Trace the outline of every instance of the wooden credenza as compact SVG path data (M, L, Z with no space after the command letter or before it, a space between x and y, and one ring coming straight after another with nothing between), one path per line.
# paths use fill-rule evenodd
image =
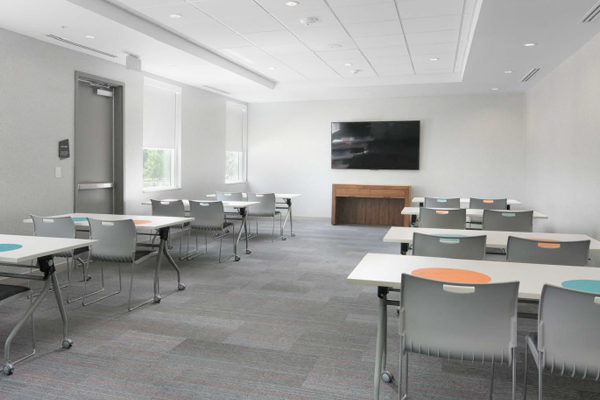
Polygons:
M402 209L410 203L410 186L357 185L345 184L332 184L332 224L351 224L397 226L409 226L409 217L401 214Z

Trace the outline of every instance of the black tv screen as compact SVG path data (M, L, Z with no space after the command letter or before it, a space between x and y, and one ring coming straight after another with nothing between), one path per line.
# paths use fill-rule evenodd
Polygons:
M332 140L331 144L332 156L331 166L335 169L390 169L419 170L420 121L377 121L375 122L332 122Z

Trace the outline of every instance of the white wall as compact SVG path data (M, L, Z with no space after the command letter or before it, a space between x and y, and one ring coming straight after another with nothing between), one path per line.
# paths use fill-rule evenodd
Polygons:
M143 74L126 69L122 66L0 29L0 233L28 233L32 230L20 221L30 213L46 215L73 211L73 157L60 161L57 156L57 141L67 138L73 141L74 127L74 72L80 71L125 83L125 119L124 123L125 149L125 212L133 213L150 212L140 205L143 199L153 197L169 197L198 196L224 187L224 161L225 97L183 85L182 98L183 113L182 120L182 191L142 194ZM63 178L54 178L55 166L63 166Z
M421 97L368 100L326 101L254 104L249 105L249 189L256 191L295 192L305 194L295 204L295 215L326 217L331 216L331 184L336 183L412 185L412 195L465 196L492 196L522 198L523 192L525 156L524 149L524 100L522 95L509 95L496 94L480 96ZM419 171L332 170L330 166L330 122L335 121L362 121L367 120L421 120L421 167Z
M541 211L551 216L543 228L553 231L585 233L596 237L600 236L600 209L598 201L600 197L600 34L599 34L537 84L526 96L527 118L526 198Z

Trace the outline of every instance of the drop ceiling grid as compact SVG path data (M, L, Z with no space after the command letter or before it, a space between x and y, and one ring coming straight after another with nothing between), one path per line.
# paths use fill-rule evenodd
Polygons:
M169 0L165 2L130 0L116 0L126 6L153 19L166 26L235 59L240 63L281 81L333 79L358 77L369 78L409 75L451 73L463 68L467 50L463 38L472 22L473 5L477 0L300 0L297 7L287 7L284 0L228 0L227 4L219 0ZM220 26L219 30L206 29L206 24L185 15L180 19L167 18L172 13L186 14L184 7L189 7ZM320 20L312 26L303 26L299 18L313 16ZM212 46L214 42L233 43L228 46ZM432 63L431 58L440 58ZM356 75L353 70L362 71ZM337 43L341 48L333 48Z

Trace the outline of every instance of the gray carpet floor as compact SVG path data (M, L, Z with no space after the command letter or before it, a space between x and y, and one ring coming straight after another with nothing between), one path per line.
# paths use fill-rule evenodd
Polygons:
M13 377L0 376L0 400L45 399L131 399L175 400L196 399L315 399L332 400L372 398L372 378L374 363L377 301L374 288L348 284L345 278L367 251L398 253L398 246L381 242L386 229L381 227L333 226L325 220L296 219L296 237L271 242L269 223L263 223L261 234L249 243L253 252L236 263L230 259L220 264L216 262L218 247L215 242L209 245L209 255L180 263L187 290L175 293L175 273L166 265L161 272L162 302L127 313L127 291L102 302L85 307L76 302L67 306L74 345L70 350L60 350L60 318L52 297L48 297L36 316L38 355L17 366ZM410 359L410 390L412 399L487 399L490 371L489 365L456 362L412 355ZM600 383L548 376L545 380L545 399L600 399ZM3 343L19 312L24 310L28 302L22 298L0 303L0 339ZM137 267L134 296L139 301L151 295L153 260ZM389 310L389 370L397 371L398 340L396 310ZM503 366L496 369L495 399L509 399L511 373ZM523 336L536 327L533 320L519 320L519 399L522 395ZM382 384L382 399L397 399L397 385ZM117 286L115 265L106 265L107 289ZM27 351L28 332L24 332L17 341L14 353ZM63 290L65 296L80 293L78 285ZM93 284L98 282L98 264L93 264ZM535 386L530 386L528 399L538 398ZM228 239L223 246L224 254L232 250ZM530 381L535 382L535 371L530 369ZM124 276L124 284L129 278L128 271Z

